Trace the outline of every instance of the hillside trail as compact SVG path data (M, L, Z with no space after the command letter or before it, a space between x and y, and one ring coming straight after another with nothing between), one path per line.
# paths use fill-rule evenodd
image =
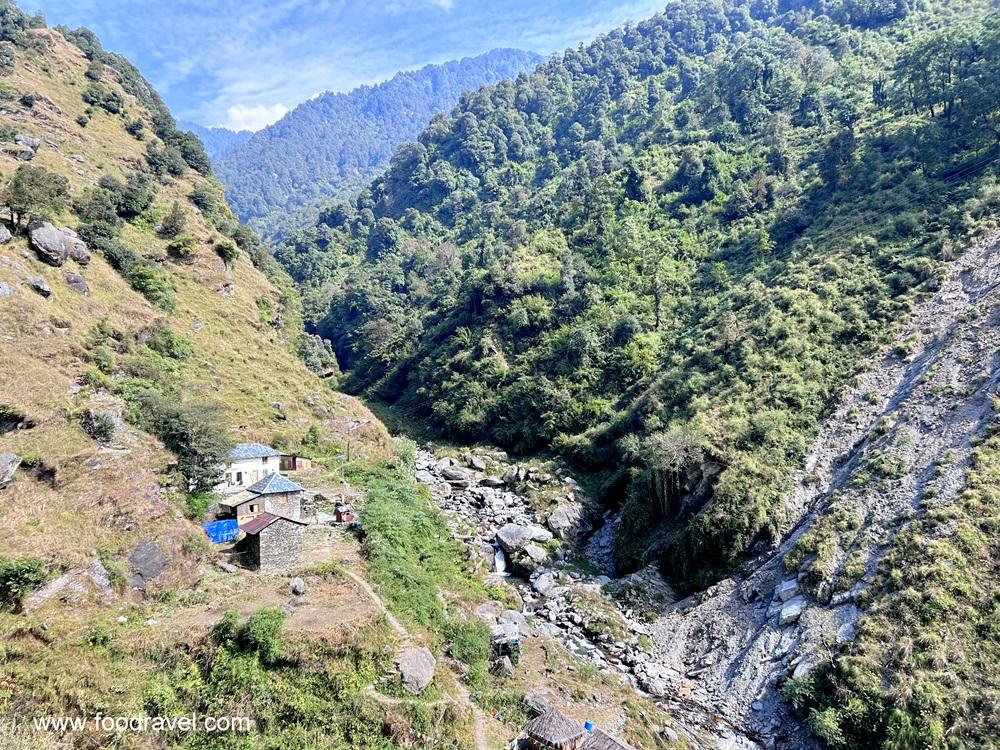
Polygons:
M689 689L693 700L746 730L768 747L805 749L817 746L777 691L778 682L786 675L802 676L829 655L829 644L846 644L853 639L859 594L875 580L876 568L907 519L954 501L965 482L974 440L993 418L992 399L1000 383L1000 236L999 232L952 263L939 290L918 302L887 353L873 358L870 367L843 391L836 407L822 425L786 499L781 543L744 567L740 573L668 608L652 627L657 662L680 676L673 687ZM783 604L775 592L776 585L795 579L784 571L784 559L807 533L830 535L836 546L817 589L791 599L802 606L801 615L782 626L779 619ZM821 521L830 511L857 522L842 529Z
M486 739L486 716L473 700L467 688L462 682L460 676L456 675L455 683L458 691L458 700L448 697L422 705L433 706L448 703L457 703L468 708L473 716L475 750L489 750ZM406 643L410 643L413 639L409 631L389 610L382 599L364 579L352 571L344 569L344 573L365 593L380 612L384 615L391 628ZM372 684L364 690L383 704L394 705L411 702L413 699L395 698L378 693Z

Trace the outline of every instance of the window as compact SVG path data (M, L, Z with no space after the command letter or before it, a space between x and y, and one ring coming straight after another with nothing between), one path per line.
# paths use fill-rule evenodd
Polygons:
M236 475L236 484L243 484L243 473L241 472L237 472Z
M255 513L259 512L259 504L250 504L248 513Z
M268 462L268 458L269 457L265 456L263 457L262 458L262 462L265 466Z

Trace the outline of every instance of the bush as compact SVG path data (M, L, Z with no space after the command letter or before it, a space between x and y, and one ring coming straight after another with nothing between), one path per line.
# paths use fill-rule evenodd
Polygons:
M24 598L43 583L45 579L42 561L36 558L25 557L13 559L0 556L0 603L18 612L22 605Z
M143 140L145 136L144 130L145 124L141 119L137 118L129 121L125 126L125 130L131 135L138 140Z
M126 396L129 407L129 418L157 436L177 456L179 469L188 482L190 489L195 492L211 490L221 478L221 467L226 454L233 445L222 426L221 412L217 406L206 404L190 404L176 401L151 388L145 388Z
M220 241L215 244L215 251L222 260L227 268L239 257L239 250L233 242L227 241Z
M280 656L280 646L279 635L285 619L285 615L280 609L268 608L259 611L250 616L244 626L240 629L237 641L240 648L245 651L257 653L264 664L274 664Z
M87 411L81 418L81 426L88 435L99 442L108 442L114 437L116 430L114 420L105 414L95 414Z
M147 298L153 305L162 310L169 312L175 308L176 300L168 277L151 264L144 261L137 265L128 273L126 278L133 287Z
M155 182L150 177L139 172L131 172L124 182L110 175L104 175L98 184L111 195L119 216L128 219L134 218L150 207L154 201L158 188Z
M188 262L194 259L197 245L195 238L189 235L184 235L173 240L168 244L167 248L170 255L179 260L184 262Z
M186 222L186 215L178 202L174 201L171 206L170 210L161 222L161 234L167 237L174 238L181 234L185 228Z
M36 218L47 218L63 209L68 195L68 182L65 178L50 171L39 165L21 164L17 169L13 177L0 197L0 201L9 207L15 227L25 223L29 223Z

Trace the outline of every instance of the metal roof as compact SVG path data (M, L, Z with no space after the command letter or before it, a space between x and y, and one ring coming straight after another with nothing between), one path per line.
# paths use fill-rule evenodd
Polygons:
M267 457L277 457L281 455L278 451L268 446L258 443L240 443L233 447L228 453L226 457L229 461Z
M266 476L246 489L248 492L260 495L295 492L299 492L304 491L302 487L288 479L278 472Z
M240 525L240 529L249 535L253 535L257 534L279 519L280 517L267 512L262 512L257 516L244 524Z

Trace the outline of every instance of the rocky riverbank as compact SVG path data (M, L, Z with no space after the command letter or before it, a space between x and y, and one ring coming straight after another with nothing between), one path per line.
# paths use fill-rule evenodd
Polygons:
M685 675L652 661L649 621L674 601L673 593L653 566L617 580L599 571L609 571L613 519L600 515L576 481L550 465L512 463L502 451L483 450L447 457L421 448L415 460L416 479L428 487L436 503L449 515L452 535L468 545L470 565L487 577L487 585L511 587L521 608L512 611L490 602L476 611L496 631L515 636L532 633L554 638L576 656L613 675L683 719L687 727L712 734L719 749L755 748L759 745L690 700ZM666 724L661 731L666 740L676 739L678 728Z

